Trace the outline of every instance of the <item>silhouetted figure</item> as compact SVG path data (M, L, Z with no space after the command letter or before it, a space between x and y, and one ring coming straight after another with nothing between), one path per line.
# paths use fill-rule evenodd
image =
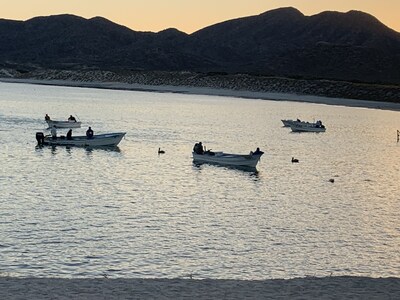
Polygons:
M49 121L50 119L49 115L47 113L45 116L45 121Z
M158 152L158 154L164 154L165 152L163 149L162 151L159 147Z
M203 147L202 142L198 142L200 143L196 143L194 146L193 151L194 152L197 154L204 154L204 150Z
M293 162L291 163L298 163L299 161L299 160L294 158L293 156L291 161Z
M68 140L72 140L72 129L69 129L69 130L66 135L66 139Z
M259 147L257 147L255 152L252 154L259 154L263 153L262 150L261 152Z
M74 116L70 115L70 118L69 116L68 121L75 122L76 122L76 118Z
M94 133L92 129L91 128L90 126L86 132L86 135L88 139L94 138L93 137Z

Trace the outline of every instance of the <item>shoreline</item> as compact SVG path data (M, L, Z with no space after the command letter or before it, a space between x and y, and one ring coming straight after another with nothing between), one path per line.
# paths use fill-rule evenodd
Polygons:
M161 79L154 84L148 84L148 80L144 80L145 84L133 82L111 81L107 81L107 76L95 77L91 76L88 78L80 74L74 77L63 79L57 79L57 77L50 74L45 79L31 78L18 78L12 77L4 78L0 78L0 82L7 83L33 84L42 85L105 89L149 92L172 93L229 97L278 101L291 101L320 104L351 107L400 111L400 103L357 99L343 98L301 94L292 92L288 93L278 92L260 91L254 88L241 89L234 82L230 88L223 87L219 88L199 85L200 86L184 85L184 80L181 85L167 84L166 80Z
M43 300L52 299L398 299L400 295L400 278L380 278L341 276L333 277L311 277L288 279L251 280L209 279L152 279L140 278L136 279L86 278L73 278L69 279L51 278L32 278L0 277L0 298L9 300L20 299L39 299Z

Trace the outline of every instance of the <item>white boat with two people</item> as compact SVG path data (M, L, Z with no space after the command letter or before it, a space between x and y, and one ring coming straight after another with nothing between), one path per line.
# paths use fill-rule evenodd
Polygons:
M293 133L294 132L324 132L326 131L326 127L324 126L320 120L319 120L314 123L301 121L299 122L294 122L289 125Z
M124 136L125 136L126 132L109 133L92 135L92 137L82 136L70 136L72 137L58 136L54 137L50 135L45 135L41 132L36 132L36 139L39 145L62 146L69 146L92 147L114 147L118 145Z
M260 159L264 152L257 148L255 152L251 152L248 154L235 154L220 152L215 152L208 150L204 152L201 142L195 144L194 148L192 153L194 162L218 164L223 165L241 167L246 167L255 168Z
M71 115L70 116L67 121L61 121L51 120L48 114L45 115L45 120L47 123L49 128L55 127L58 128L80 128L81 126L81 122L76 120L76 118Z

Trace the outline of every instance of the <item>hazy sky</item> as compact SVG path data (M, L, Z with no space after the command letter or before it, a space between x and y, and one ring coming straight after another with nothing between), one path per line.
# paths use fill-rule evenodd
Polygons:
M258 14L275 8L292 6L298 9L304 14L308 16L327 10L346 12L350 10L360 10L373 15L378 18L381 22L395 30L400 32L400 0L191 0L56 0L0 0L1 9L0 18L18 20L26 20L36 16L43 16L68 13L88 18L96 16L102 16L114 22L139 31L150 31L157 32L164 29L173 27L185 32L190 33L210 25L230 19Z

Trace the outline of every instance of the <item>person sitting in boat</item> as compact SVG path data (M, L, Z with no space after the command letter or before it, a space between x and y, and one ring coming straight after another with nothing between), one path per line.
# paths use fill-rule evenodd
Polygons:
M196 143L194 146L193 151L197 154L204 154L204 150L203 147L202 142L198 142L200 143Z
M55 126L53 124L53 127L51 129L51 135L53 140L57 139L57 130Z
M72 129L69 129L68 133L67 131L66 139L68 140L72 140Z
M250 155L254 155L255 153L255 155L259 154L263 154L264 152L259 149L261 148L257 147L255 151L256 152L250 151Z
M252 154L259 154L263 153L262 150L261 152L259 147L257 147L255 152Z
M69 116L68 121L72 122L76 122L76 118L74 116L70 115L70 118Z
M49 115L47 113L45 116L45 121L49 121L50 119Z
M199 145L199 143L195 143L194 147L193 148L193 152L198 153Z
M92 129L91 128L90 126L86 132L86 135L88 139L93 138L94 133Z

